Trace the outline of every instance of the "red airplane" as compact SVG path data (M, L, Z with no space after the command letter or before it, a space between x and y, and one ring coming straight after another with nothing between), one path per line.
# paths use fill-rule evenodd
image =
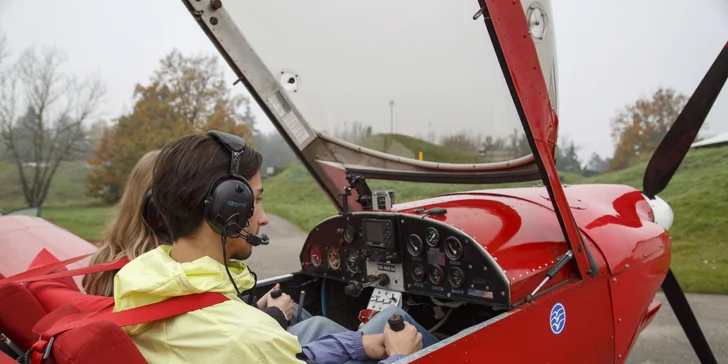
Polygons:
M554 163L558 124L558 95L552 19L549 1L417 2L387 2L385 7L368 7L330 0L315 13L309 1L248 2L182 0L187 9L340 213L317 224L310 232L299 254L301 270L258 282L257 291L263 293L278 283L311 313L324 315L353 330L386 306L403 306L415 319L443 340L402 360L421 363L498 361L513 362L624 363L639 335L661 307L654 295L661 286L701 363L717 362L670 267L672 210L659 196L683 159L728 76L728 44L724 47L648 163L642 191L623 185L562 185ZM96 249L35 217L0 217L0 239L24 239L24 245L3 243L0 265L5 276L22 272L42 247L64 260ZM543 187L470 190L396 204L396 190L372 190L367 183L372 180L454 184L482 184L541 180ZM438 129L491 137L482 155L447 153L424 142L428 115L441 124ZM331 131L345 120L364 121L363 138L348 138ZM497 140L513 140L511 150ZM395 136L394 107L399 111Z

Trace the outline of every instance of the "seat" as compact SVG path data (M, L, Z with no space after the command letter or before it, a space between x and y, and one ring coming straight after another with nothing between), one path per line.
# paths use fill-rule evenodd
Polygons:
M4 333L10 340L23 350L29 349L38 338L33 333L33 326L47 313L42 306L29 290L23 285L16 283L7 283L0 286L0 332Z
M54 337L51 347L52 362L56 364L94 364L99 363L114 364L131 363L129 364L146 363L146 361L133 342L119 326L107 321L99 321L90 323L64 332ZM66 304L51 312L37 323L33 329L37 337L64 318L83 312L72 304ZM32 363L38 363L43 362L38 360L41 355L36 354ZM38 345L43 345L41 341Z

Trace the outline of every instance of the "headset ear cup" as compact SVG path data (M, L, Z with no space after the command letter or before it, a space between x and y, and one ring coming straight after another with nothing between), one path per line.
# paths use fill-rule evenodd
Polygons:
M166 235L168 232L164 221L154 203L152 191L151 189L146 192L144 199L142 210L143 218L148 225L154 230L158 233Z
M249 183L244 178L229 175L225 177L219 178L213 183L205 201L204 212L204 216L207 223L217 234L232 237L230 233L231 226L235 226L235 229L240 230L249 225L249 221L254 212L254 196L253 191Z

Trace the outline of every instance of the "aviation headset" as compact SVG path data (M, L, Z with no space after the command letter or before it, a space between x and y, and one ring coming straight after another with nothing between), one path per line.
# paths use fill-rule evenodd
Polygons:
M267 245L270 241L265 233L260 237L251 233L243 234L243 229L249 226L249 220L253 216L255 197L252 188L247 180L238 173L240 156L245 149L245 140L237 136L219 131L212 130L207 133L221 144L225 149L231 153L231 161L229 174L219 177L210 185L204 201L204 218L213 231L224 237L236 238L245 237L248 243L254 246ZM154 204L151 189L145 195L142 213L145 221L156 231L167 235L166 226Z

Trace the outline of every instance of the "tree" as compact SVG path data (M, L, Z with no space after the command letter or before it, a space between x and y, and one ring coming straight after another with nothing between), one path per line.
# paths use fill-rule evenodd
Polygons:
M556 151L556 159L555 164L558 171L570 172L582 174L582 169L581 162L578 157L577 153L579 148L576 144L567 137L563 137L561 141L557 144Z
M40 53L32 47L22 52L15 64L0 71L0 142L4 145L10 160L16 163L25 199L30 207L40 207L47 196L48 189L61 162L72 159L82 153L85 142L85 123L93 119L105 91L105 85L97 78L82 78L62 73L62 68L65 58L59 50L45 47ZM0 43L0 59L5 59L5 48L3 39ZM19 117L16 112L25 108L25 113Z
M441 144L446 147L451 149L474 154L478 153L478 146L477 141L472 138L467 132L462 131L462 132L450 134L442 137Z
M86 181L86 192L89 196L102 198L105 202L115 202L120 198L126 177L141 156L149 151L161 148L167 143L192 133L205 133L211 128L244 137L250 146L254 144L254 117L250 109L249 100L241 95L234 95L226 83L222 69L214 56L185 56L174 50L160 61L160 67L153 75L148 85L136 85L134 93L135 104L131 113L121 117L103 133L94 155L88 162L93 168Z
M598 153L594 152L591 156L589 161L583 171L585 176L589 176L601 174L605 172L609 169L610 165L609 161L602 158Z
M296 160L296 156L289 146L278 132L275 130L267 134L262 133L256 136L256 149L264 155L262 167L264 171L269 167L277 167L290 162Z
M344 121L344 122L340 124L335 126L335 132L334 134L336 138L356 144L361 142L372 135L372 127L363 123L357 121L353 121L350 125L348 121Z
M684 107L688 99L686 96L671 89L660 88L652 94L651 99L641 98L634 103L625 107L611 122L614 151L610 165L613 171L625 168L652 154L677 117Z

